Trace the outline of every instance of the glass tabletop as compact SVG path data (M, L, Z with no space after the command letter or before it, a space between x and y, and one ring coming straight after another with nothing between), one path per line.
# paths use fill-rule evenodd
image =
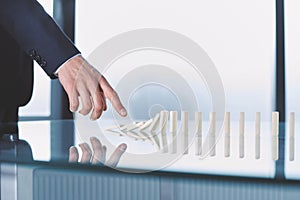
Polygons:
M277 148L278 159L274 159L274 152L272 145L271 123L263 122L259 139L255 134L255 129L254 122L247 122L245 126L245 132L242 138L239 132L239 126L238 122L231 122L231 133L229 138L222 132L221 136L215 138L214 153L212 155L210 150L206 155L199 155L199 141L194 129L194 125L191 121L189 125L187 149L182 150L184 145L182 135L178 130L176 143L177 152L174 153L174 142L169 143L172 137L169 126L166 131L167 150L155 143L155 139L150 139L136 134L136 132L119 132L122 126L116 126L114 122L107 120L103 120L94 122L78 119L74 120L32 121L18 122L18 127L19 131L18 135L14 134L7 134L2 136L0 153L2 162L23 163L46 163L55 166L62 165L104 167L100 164L94 165L89 162L86 164L81 163L83 154L79 144L85 143L90 146L91 154L95 154L91 144L90 138L98 138L101 143L107 147L106 160L108 160L120 143L125 143L127 146L125 153L121 156L116 169L124 172L135 173L158 171L194 174L203 174L225 176L254 177L273 179L280 176L284 179L289 179L300 180L300 163L297 152L297 148L300 144L296 134L293 140L290 140L284 123L280 123L279 129L280 133L278 139L278 150ZM69 150L71 146L75 146L79 154L78 163L69 163L70 152ZM205 148L206 139L209 135L209 122L203 122L202 148ZM156 140L161 144L163 139L158 133ZM289 157L293 150L293 160ZM290 146L294 143L293 149Z
M75 118L75 120L23 121L18 123L18 134L8 133L1 135L0 164L1 199L16 199L20 200L35 199L102 199L122 199L124 195L130 199L140 199L141 195L151 199L171 199L178 194L181 198L198 199L202 196L207 199L221 199L223 194L231 199L239 199L244 191L255 196L256 200L277 195L284 197L297 199L297 189L300 184L299 168L300 164L297 149L299 141L297 134L290 138L289 127L286 123L280 123L278 127L279 135L274 141L272 126L269 122L261 122L261 134L257 137L254 122L245 122L243 135L240 131L240 123L234 121L230 124L231 128L230 137L221 129L222 134L214 138L214 148L205 153L207 139L210 135L210 123L204 120L202 126L203 133L201 143L199 139L199 135L195 134L195 121L188 120L188 136L182 134L181 120L178 121L177 142L172 141L172 129L168 126L166 130L160 129L152 139L139 134L133 127L142 122L137 122L124 129L124 125L116 124L115 120L101 119L93 122L87 119ZM99 162L91 162L96 152L92 145L90 138L97 138L106 148L106 161L115 154L117 146L124 142L128 148L116 162L117 166L104 165ZM90 147L92 158L84 161L84 152L80 147L84 143ZM70 147L78 149L78 162L69 162L71 155ZM163 140L167 141L167 149L163 144ZM298 124L296 122L294 131L297 131ZM182 142L187 137L187 144ZM177 148L174 154L174 143ZM159 141L159 145L155 141L155 137ZM161 137L165 132L167 137ZM279 147L274 149L274 145Z

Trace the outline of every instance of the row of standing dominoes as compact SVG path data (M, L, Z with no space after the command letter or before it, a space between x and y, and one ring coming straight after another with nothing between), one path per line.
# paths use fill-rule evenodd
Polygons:
M272 115L272 160L278 160L278 140L279 140L278 136L279 130L278 131L279 121L279 112L273 112ZM210 124L208 133L209 149L210 147L209 156L216 156L216 113L211 111L210 116ZM196 135L195 150L195 155L202 155L202 112L195 112L195 131ZM239 121L239 157L244 159L245 153L245 113L241 111ZM226 111L224 122L224 131L225 135L224 140L224 157L230 157L230 113ZM260 158L260 138L261 120L261 116L259 112L257 112L255 122L255 158L258 159ZM182 126L181 130L183 137L184 143L183 141L185 151L184 152L185 155L188 151L188 147L185 141L187 141L187 134L184 132L188 130L183 127L187 126L185 120L187 118L186 113L182 113ZM170 119L170 127L172 127L173 120L171 116ZM293 156L290 156L291 160L293 160ZM170 116L173 114L171 110Z
M278 130L279 124L279 113L277 112L272 112L272 159L274 160L278 160L278 152L279 128ZM240 112L239 121L239 156L240 158L244 158L245 154L245 114L244 112ZM261 116L260 112L256 112L255 119L255 159L260 159L260 142L261 122ZM224 139L225 143L224 148L224 156L229 158L230 154L230 113L226 111L225 115L224 124L225 128L224 129L225 135Z
M162 153L177 153L177 144L178 131L181 136L182 151L184 155L188 153L188 128L189 116L188 112L184 111L181 112L181 127L179 131L177 130L178 124L178 111L170 111L170 115L168 111L162 111L153 118L145 122L135 122L131 124L118 127L121 135L127 135L136 139L141 139L145 140L147 139L157 146L157 148L161 150ZM272 112L272 160L278 160L279 122L279 112ZM195 155L202 155L202 112L195 112L195 132L196 138L195 145ZM211 157L216 155L216 112L210 112L210 124L208 132L210 149L209 154ZM230 112L226 112L224 120L224 157L230 157ZM241 111L239 121L239 157L244 159L245 153L245 140L244 136L245 130L245 113ZM255 158L260 159L260 142L261 120L261 116L260 112L256 112L255 119ZM289 137L290 141L289 150L289 160L294 161L294 150L295 114L290 112L289 127ZM169 129L171 140L172 141L170 147L167 138L167 133L168 117L170 116L170 125ZM112 128L109 128L108 131L112 131Z

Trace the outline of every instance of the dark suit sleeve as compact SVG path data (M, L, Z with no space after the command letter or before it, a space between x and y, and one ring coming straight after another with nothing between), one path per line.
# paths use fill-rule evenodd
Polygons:
M50 77L53 78L53 74L60 65L76 54L80 53L78 50L70 40L63 32L49 15L45 11L39 3L35 0L0 0L0 25L8 32L9 32L23 50L31 57L39 63L39 64Z

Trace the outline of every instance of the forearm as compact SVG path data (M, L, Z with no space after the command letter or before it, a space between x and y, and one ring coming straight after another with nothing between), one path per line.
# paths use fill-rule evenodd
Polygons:
M0 25L10 33L25 52L38 62L48 75L51 76L57 69L60 66L70 58L79 53L80 53L74 45L64 33L60 29L51 17L47 14L39 3L34 0L0 0Z

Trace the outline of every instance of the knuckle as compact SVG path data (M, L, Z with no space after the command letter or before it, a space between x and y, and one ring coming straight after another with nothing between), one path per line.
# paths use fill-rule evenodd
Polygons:
M114 89L111 93L112 96L114 97L118 97L118 95L116 91Z

